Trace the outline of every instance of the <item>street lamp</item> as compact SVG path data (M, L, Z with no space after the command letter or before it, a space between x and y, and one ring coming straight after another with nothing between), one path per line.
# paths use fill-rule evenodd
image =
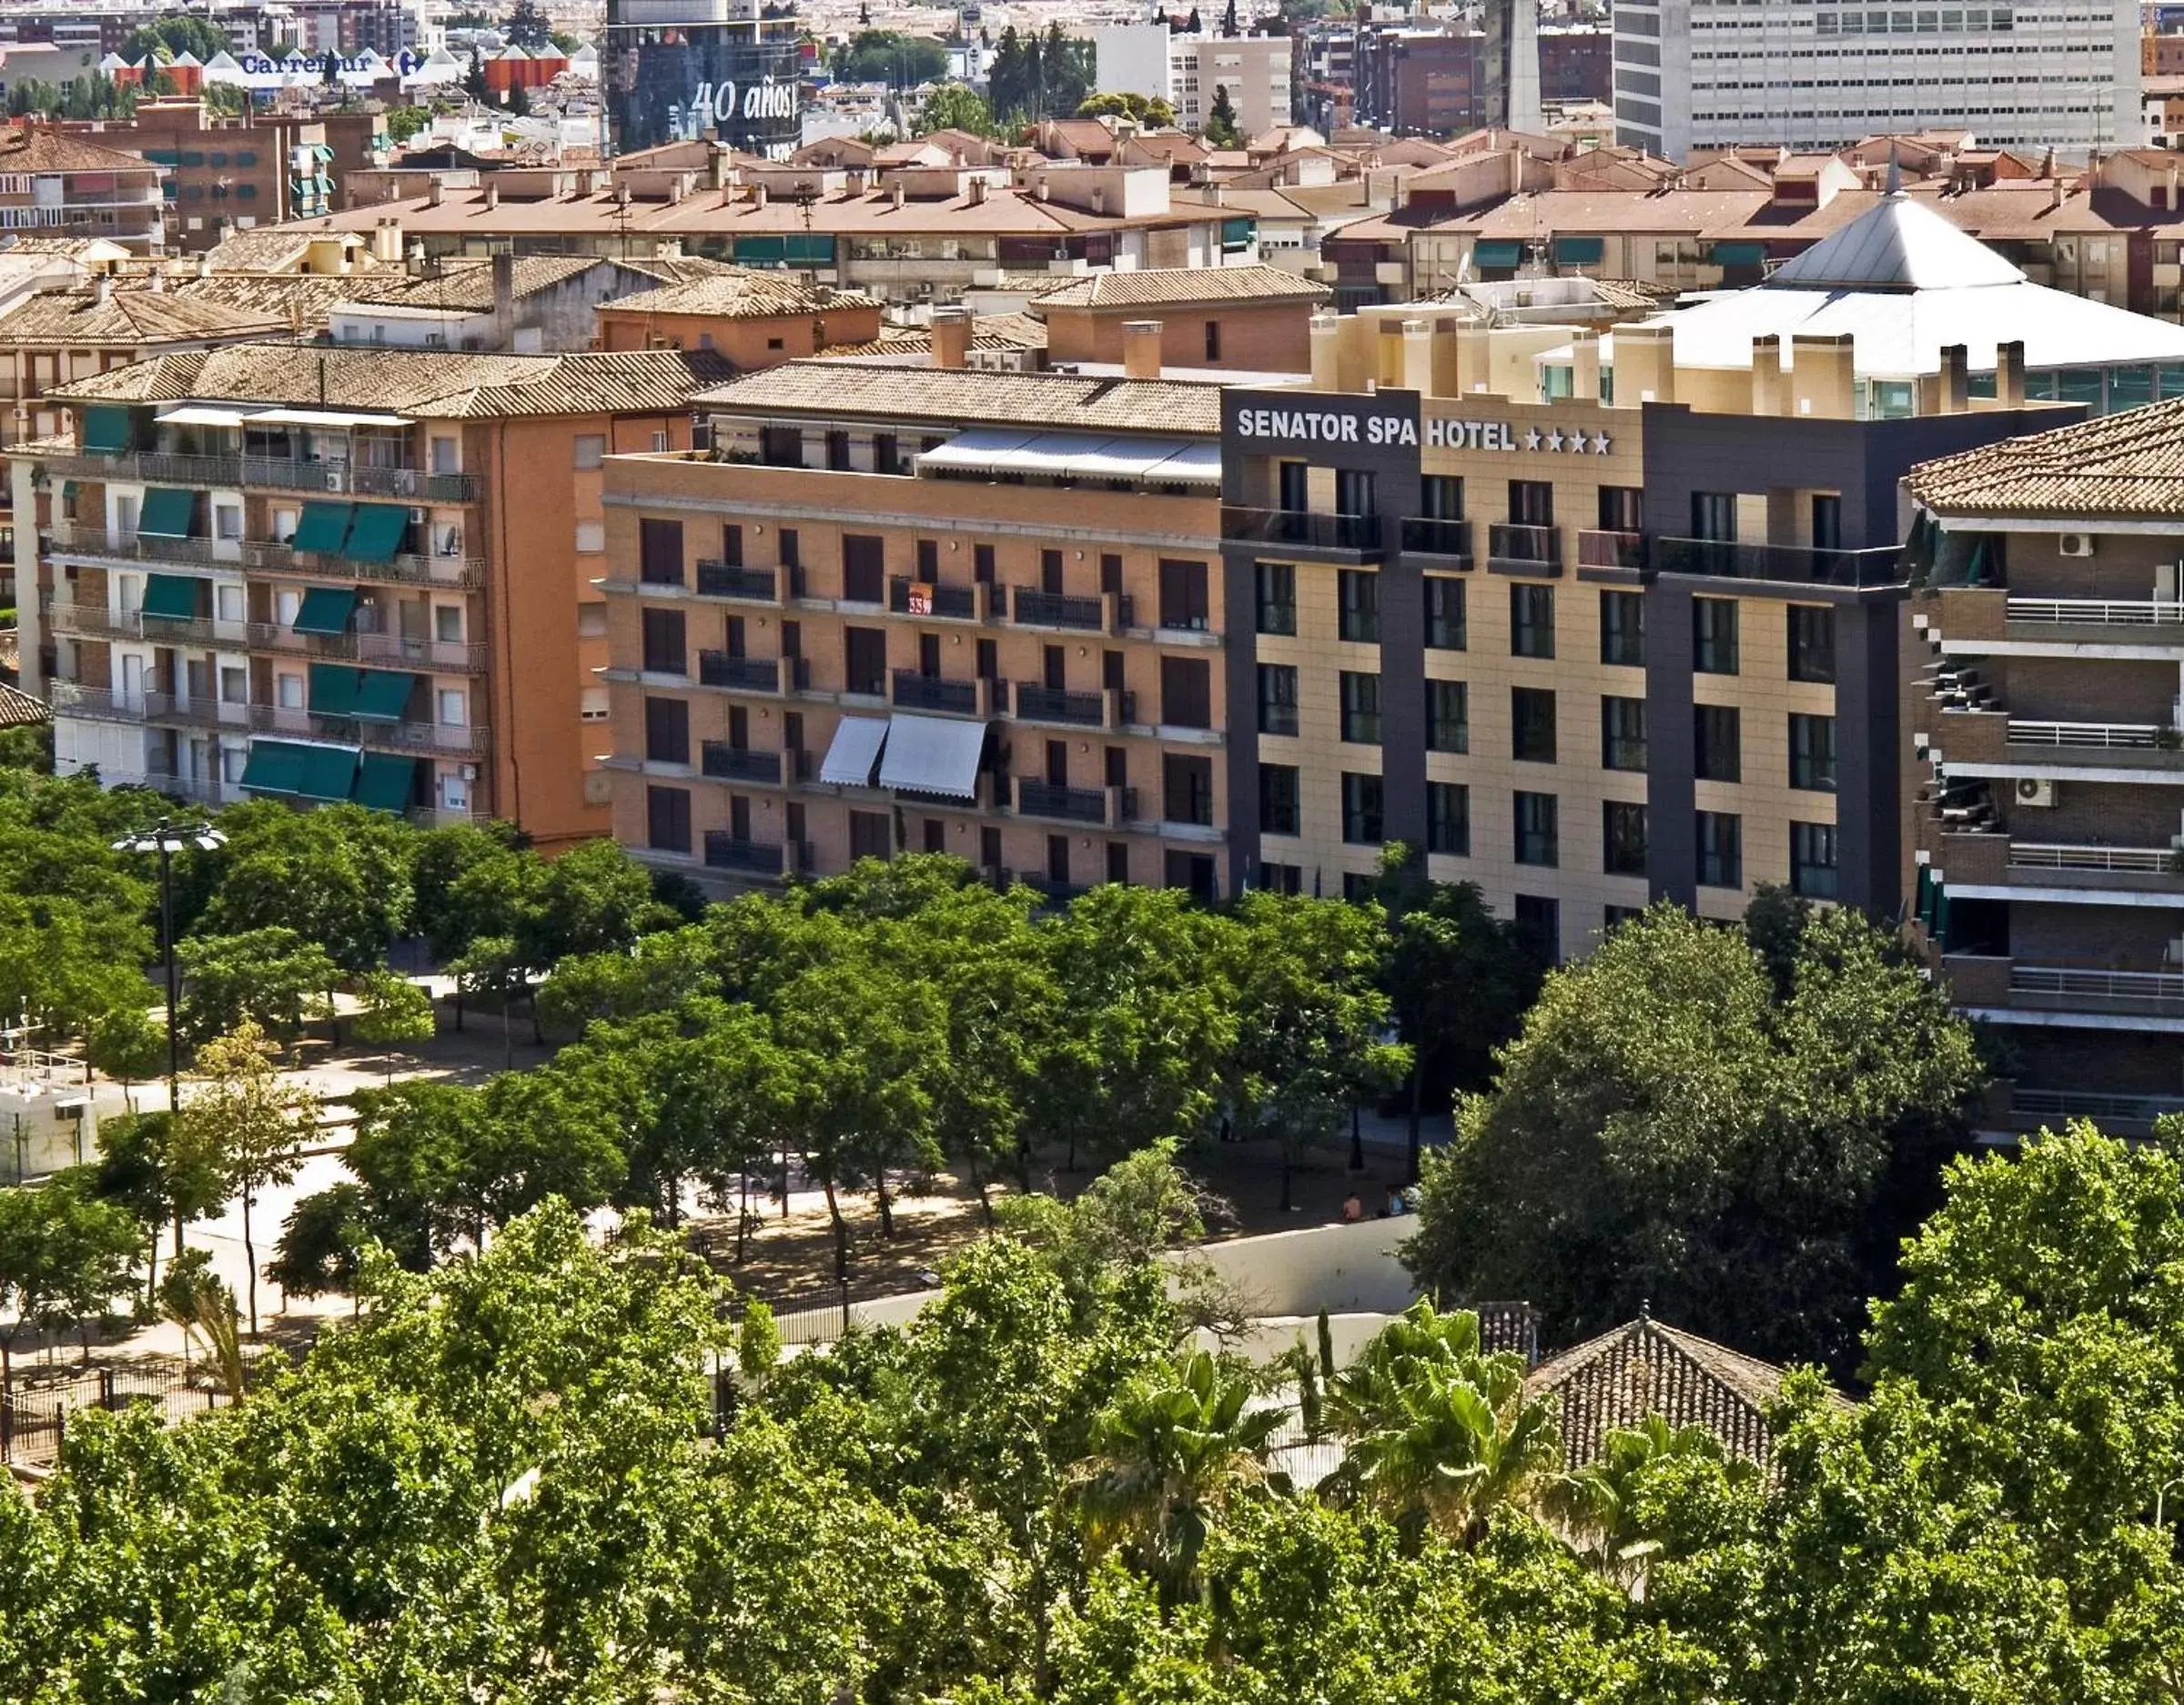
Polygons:
M173 935L171 862L174 853L194 848L209 852L227 843L225 835L206 824L177 824L164 816L148 830L119 839L111 844L115 852L157 853L159 860L161 903L161 941L166 964L166 1007L170 1115L178 1114L178 1032L177 1023L177 968Z

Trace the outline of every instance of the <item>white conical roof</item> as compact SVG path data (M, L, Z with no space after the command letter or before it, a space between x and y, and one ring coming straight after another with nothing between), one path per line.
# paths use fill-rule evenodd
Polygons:
M1867 291L1930 289L2020 283L2026 277L2017 267L1940 215L1900 192L1888 195L1865 214L1777 268L1766 280L1766 288L1854 289Z

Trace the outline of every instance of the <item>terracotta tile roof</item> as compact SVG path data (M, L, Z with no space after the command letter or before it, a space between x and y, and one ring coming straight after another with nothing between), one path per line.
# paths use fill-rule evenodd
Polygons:
M40 725L51 721L51 711L45 702L10 684L0 682L0 727Z
M668 350L522 356L253 343L163 356L71 382L48 394L65 399L152 402L187 399L396 411L423 419L476 419L682 409L698 390L725 376L728 366L711 352Z
M809 413L841 419L865 417L941 425L1004 424L1218 437L1220 427L1221 386L1167 380L1138 380L1046 373L1006 374L969 369L869 366L821 359L794 362L746 375L697 396L697 406L759 414Z
M974 319L970 348L975 348L1046 349L1049 338L1045 323L1025 313L977 317ZM923 362L930 356L930 333L924 329L902 329L885 333L880 338L859 344L829 345L821 353L826 359L880 357Z
M1701 1425L1715 1435L1731 1453L1764 1466L1774 1443L1764 1412L1778 1393L1785 1370L1642 1316L1639 1319L1555 1356L1534 1368L1526 1380L1527 1396L1559 1397L1567 1468L1576 1469L1597 1458L1606 1431L1634 1427L1650 1414L1660 1414L1673 1427Z
M277 227L237 232L224 237L207 253L205 259L216 270L262 272L287 272L301 265L315 242L324 242L329 234ZM341 233L351 249L362 247L360 234Z
M2184 517L2184 399L2143 407L1916 465L1906 475L1907 487L1917 499L1942 512L2055 517L2154 516Z
M229 308L278 318L281 323L307 330L323 328L336 305L353 298L359 284L356 276L238 272L214 274L201 277L169 281L168 294L184 299L217 303Z
M601 305L602 309L620 314L687 315L715 318L758 318L878 307L875 299L860 293L806 284L794 274L743 269L714 274L629 295Z
M0 346L128 348L217 338L236 339L280 334L289 329L287 314L236 306L169 290L138 289L116 289L103 297L91 290L48 293L31 297L0 318Z
M158 169L136 154L101 146L76 135L34 126L0 132L0 173L46 172L119 172L138 175L155 174Z
M1332 294L1327 287L1269 265L1246 265L1212 267L1115 271L1092 274L1036 298L1031 306L1036 312L1055 308L1126 309L1222 302L1269 301L1321 302Z
M405 274L352 280L348 300L362 305L438 308L463 312L490 312L495 304L492 266L490 260L448 267L439 274L412 277ZM512 290L517 300L553 289L606 263L592 256L531 256L514 258Z

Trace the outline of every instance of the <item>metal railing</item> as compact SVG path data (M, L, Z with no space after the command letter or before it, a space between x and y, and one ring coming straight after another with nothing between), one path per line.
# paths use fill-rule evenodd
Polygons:
M2012 718L2007 726L2007 742L2014 745L2145 750L2159 747L2169 731L2156 724L2126 724L2022 720Z
M142 779L142 785L156 792L197 803L215 805L229 802L248 797L238 784L225 784L213 778L187 778L150 771ZM127 785L125 778L111 778L117 784Z
M46 610L53 632L77 637L141 640L211 649L243 649L332 660L400 663L440 672L481 672L488 665L488 648L480 643L421 639L379 631L348 631L330 635L298 632L286 624L198 618L182 620L144 616L141 611L113 611L105 607L57 598Z
M701 747L701 773L714 779L778 785L783 776L783 761L781 752L734 747L720 742L705 741Z
M420 721L389 722L318 715L302 708L219 702L205 697L183 697L164 691L118 692L57 680L49 685L50 701L56 714L130 724L154 722L322 739L420 754L476 757L489 750L490 731L483 724L450 725Z
M0 1462L28 1466L48 1466L58 1459L72 1417L95 1409L117 1410L140 1403L157 1404L165 1423L215 1407L217 1395L210 1387L194 1385L174 1371L106 1367L76 1378L35 1384L13 1377L0 1385Z
M2011 1112L2025 1118L2057 1119L2084 1118L2098 1123L2110 1122L2149 1123L2167 1114L2184 1114L2184 1096L2138 1095L2016 1087L2011 1091Z
M903 708L968 715L977 712L979 697L977 682L924 676L912 670L896 670L893 676L893 701Z
M121 533L76 523L56 522L49 530L54 556L65 558L73 555L155 564L164 563L287 575L300 579L361 582L389 582L473 588L484 583L485 560L466 556L401 553L381 561L359 561L338 554L299 551L288 545L268 540L231 540Z
M702 596L777 602L779 580L775 570L727 564L715 560L702 560L695 564L695 590Z
M1551 526L1515 524L1489 524L1489 563L1542 572L1559 572L1562 565L1561 541L1558 530Z
M207 455L151 449L107 455L75 451L48 454L39 459L56 474L96 480L116 479L204 488L265 488L288 491L398 499L413 502L467 504L478 501L478 482L473 476L352 462L230 455Z
M1647 550L1651 569L1661 573L1745 579L1779 582L1866 587L1898 584L1908 578L1897 546L1847 550L1661 536L1652 539Z
M1018 682L1016 691L1016 718L1020 721L1078 727L1108 727L1110 710L1107 692L1054 689L1036 682ZM1117 720L1128 721L1126 711Z
M2174 848L2125 847L2018 842L2012 840L2008 851L2009 865L2022 868L2075 870L2147 874L2174 873L2179 872L2180 853Z
M2103 970L2016 963L2010 969L2011 995L2063 1003L2068 1008L2168 1015L2184 1015L2184 974Z
M2006 602L2007 620L2044 623L2138 626L2153 625L2184 625L2184 600L2112 600L2009 597Z
M707 831L704 837L703 856L705 866L755 876L778 877L784 871L784 847L778 843L765 843L737 838L723 831Z
M1623 570L1636 570L1643 567L1643 534L1634 531L1599 530L1580 530L1576 536L1578 567L1582 568Z
M1097 825L1118 824L1137 817L1138 794L1135 789L1119 786L1089 789L1065 786L1023 777L1016 782L1016 808L1020 815Z
M1049 593L1038 589L1020 585L1012 589L1011 605L1012 620L1020 625L1101 632L1108 626L1106 597Z
M781 660L737 657L718 651L701 651L698 654L698 681L703 686L739 691L773 693L781 691Z
M980 620L980 602L977 587L943 585L897 576L889 578L888 608L892 613L931 618L970 620Z
M1469 566L1472 556L1472 524L1467 520L1441 518L1411 517L1400 520L1401 548L1406 553L1431 555Z
M1377 552L1382 544L1380 518L1373 515L1339 515L1280 509L1264 509L1224 505L1221 511L1221 537L1228 540L1279 545L1293 549L1331 550L1347 556Z

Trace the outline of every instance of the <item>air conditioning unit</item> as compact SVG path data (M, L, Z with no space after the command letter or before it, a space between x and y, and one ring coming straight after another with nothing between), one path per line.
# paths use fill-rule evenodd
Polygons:
M2080 533L2064 533L2058 536L2058 548L2060 555L2069 558L2091 558L2095 553L2094 539L2091 535Z
M2017 803L2029 807L2045 809L2053 807L2056 802L2056 784L2051 779L2021 778L2016 782L2015 795Z
M470 763L466 763L460 766L460 777L466 782L477 781L479 774L479 766Z
M329 470L326 475L326 488L329 491L339 492L344 489L345 476L343 470L337 469Z

